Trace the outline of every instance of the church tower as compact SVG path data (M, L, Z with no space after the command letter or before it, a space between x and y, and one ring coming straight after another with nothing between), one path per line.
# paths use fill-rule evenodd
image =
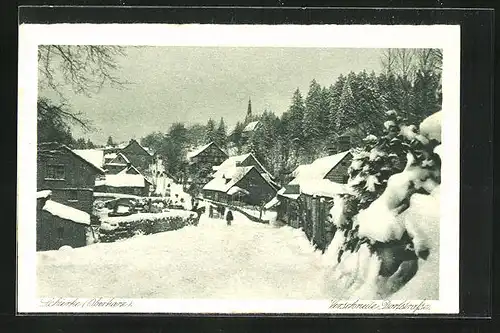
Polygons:
M245 120L245 124L247 124L252 121L253 116L252 115L251 99L249 97L247 112Z

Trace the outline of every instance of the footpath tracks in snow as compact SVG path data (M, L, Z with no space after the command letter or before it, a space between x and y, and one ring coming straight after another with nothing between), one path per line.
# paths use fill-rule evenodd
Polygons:
M240 299L244 298L261 299L307 299L322 298L320 293L322 277L321 255L302 237L298 231L289 227L277 228L270 225L252 222L236 212L231 226L227 226L225 220L208 218L208 213L201 216L199 225L153 235L141 236L115 243L97 244L78 249L39 253L38 282L40 296L95 297L100 296L128 298L210 298ZM74 283L77 281L86 281L86 283Z

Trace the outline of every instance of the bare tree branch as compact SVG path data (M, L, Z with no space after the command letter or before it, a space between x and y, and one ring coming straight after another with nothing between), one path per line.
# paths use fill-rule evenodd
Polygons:
M64 87L69 86L75 93L89 96L100 91L107 84L120 89L129 83L121 79L115 73L119 68L116 61L120 57L125 55L124 47L116 46L90 45L40 45L38 51L39 87L50 90L56 93L61 101L61 105L51 105L50 112L57 112L60 117L78 125L88 131L91 123L80 114L70 110L68 99L64 94ZM50 104L42 100L41 109Z
M115 73L118 67L116 62L117 58L125 55L124 47L118 46L86 45L40 45L38 51L40 78L40 82L41 86L56 91L59 95L63 95L61 89L63 85L70 85L75 93L89 95L92 93L99 92L106 83L119 88L129 83L119 78Z

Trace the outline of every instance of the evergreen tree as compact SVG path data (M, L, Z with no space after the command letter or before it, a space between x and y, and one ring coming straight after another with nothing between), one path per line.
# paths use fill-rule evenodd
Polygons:
M74 142L73 147L75 149L85 149L87 148L87 144L85 139L83 138L79 138Z
M320 132L319 136L322 138L328 137L331 131L329 122L330 114L331 102L332 98L330 89L323 87L321 91L321 95L319 111Z
M224 148L226 147L227 139L226 127L224 121L222 117L221 117L218 128L217 129L215 135L215 142L220 146L218 147Z
M165 136L161 146L158 152L167 160L167 170L177 178L182 178L182 175L186 172L185 168L186 160L185 151L187 147L187 130L183 123L174 123L170 128L168 133Z
M305 105L305 110L303 118L303 137L306 144L314 145L314 142L320 137L321 131L321 118L322 96L322 90L320 85L313 79L310 85L308 94L306 98Z
M329 87L330 92L329 97L330 95L330 105L329 122L328 120L330 132L329 135L333 137L337 134L338 130L338 112L340 103L340 99L342 92L342 90L346 80L346 76L345 78L341 73L337 79L335 83Z
M215 122L210 118L207 123L206 126L206 141L207 143L211 142L216 141L216 135Z
M417 71L412 93L413 101L412 105L413 107L412 113L409 117L409 121L416 123L420 122L428 116L440 110L442 102L442 98L439 93L441 89L441 78L439 74L431 70L421 69Z
M292 99L292 103L288 109L289 119L288 123L285 129L287 137L293 144L294 148L301 142L303 138L303 134L302 125L305 112L305 106L304 101L299 89L297 88L294 93Z
M349 184L355 191L357 195L358 206L358 210L367 208L384 190L388 179L391 175L402 171L406 161L406 154L409 147L409 143L406 137L401 133L402 119L395 111L388 111L384 125L383 136L379 138L373 135L367 136L364 140L364 147L354 156L353 161L349 169Z
M107 140L107 146L113 147L114 145L115 147L115 144L112 137L110 135Z
M399 97L400 93L397 88L395 76L391 73L389 74L380 74L378 77L378 84L380 91L381 102L385 111L392 110L399 110L400 105L399 101Z
M342 93L340 97L339 104L337 112L337 120L336 129L337 133L341 133L345 131L354 127L359 119L356 119L356 102L354 98L353 93L351 89L351 76L348 76L346 80L342 89Z
M240 152L241 152L243 144L243 138L242 136L243 130L245 126L244 124L238 121L236 124L234 129L230 135L230 140L237 148L239 153Z
M88 139L86 143L87 150L88 149L94 149L95 147L94 143Z
M200 124L194 124L186 128L187 132L186 133L187 145L190 146L195 147L200 146L206 143L206 128L204 125Z
M380 130L385 113L376 75L373 71L370 75L364 71L362 71L356 75L356 89L353 94L357 104L356 114L358 119L358 126L363 137L356 138L360 140L368 134L378 135L382 134Z
M364 141L364 146L357 151L348 170L349 176L348 186L354 190L354 195L346 195L344 199L345 208L343 216L345 223L340 227L340 231L344 233L345 239L343 246L339 253L339 262L343 252L348 251L356 252L362 243L367 243L372 251L377 249L377 242L374 243L358 236L358 226L354 226L354 216L363 210L368 208L376 199L380 197L387 187L388 180L392 175L402 172L408 162L407 156L411 155L413 159L412 165L417 165L421 168L431 171L430 175L434 183L440 183L440 159L433 149L440 143L427 138L419 134L416 125L405 125L402 117L392 110L386 113L387 119L384 123L384 134L379 138L373 135L367 136ZM399 213L409 206L409 198L417 189L409 187L406 194L406 199L402 199L402 207L398 208ZM412 241L409 237L403 238L399 241L406 242L409 247L413 246ZM421 188L425 192L425 187Z

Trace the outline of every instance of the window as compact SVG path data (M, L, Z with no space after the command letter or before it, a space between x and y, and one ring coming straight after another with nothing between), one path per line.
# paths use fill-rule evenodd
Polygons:
M73 202L79 201L78 200L78 194L77 190L69 190L68 193L68 201Z
M45 179L56 179L61 180L65 179L65 174L64 165L47 165Z

